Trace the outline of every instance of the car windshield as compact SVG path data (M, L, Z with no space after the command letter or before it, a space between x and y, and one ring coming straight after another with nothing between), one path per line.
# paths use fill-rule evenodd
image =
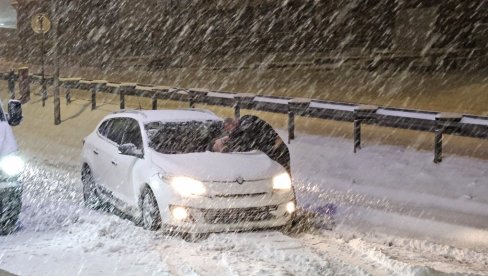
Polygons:
M149 146L160 153L169 154L177 154L186 153L203 152L211 149L212 142L222 134L222 121L197 121L175 122L162 122L158 121L145 124L145 129L149 139Z

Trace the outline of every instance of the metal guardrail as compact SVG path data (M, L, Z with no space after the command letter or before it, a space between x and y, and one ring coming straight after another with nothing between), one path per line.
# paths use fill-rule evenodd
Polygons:
M295 138L295 116L300 116L349 122L354 122L354 152L361 147L361 124L376 125L386 127L429 132L435 133L434 142L434 162L442 162L442 138L443 134L471 137L483 139L488 139L488 117L480 116L417 110L358 105L350 103L285 97L263 96L247 93L234 93L192 88L188 89L149 85L145 84L109 82L105 80L90 80L78 78L59 78L60 83L66 90L66 99L68 104L71 100L71 88L91 91L92 110L96 108L96 94L101 93L109 93L119 95L120 99L120 109L125 109L125 96L137 96L151 98L152 109L158 109L158 100L167 100L184 101L189 103L189 107L193 107L198 103L235 108L235 116L239 118L241 108L269 112L288 114L288 142ZM0 79L13 78L10 73L0 73ZM41 79L31 74L30 81L35 82ZM46 77L49 84L53 78Z

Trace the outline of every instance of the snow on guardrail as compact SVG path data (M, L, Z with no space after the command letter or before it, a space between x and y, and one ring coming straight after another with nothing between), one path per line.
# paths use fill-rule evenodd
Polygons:
M408 129L422 131L435 132L435 162L441 162L442 142L442 134L447 134L485 139L488 139L488 117L471 115L443 116L448 113L418 110L377 107L366 112L358 109L361 105L350 103L343 103L310 99L306 101L294 101L294 98L235 93L194 88L190 89L155 86L148 84L122 83L92 80L77 78L60 78L60 85L67 89L78 89L91 91L92 109L96 109L96 93L112 93L120 95L120 103L121 109L125 109L125 95L148 97L152 99L152 108L157 109L158 100L173 100L189 102L191 108L197 103L231 107L235 107L235 115L239 117L241 108L279 113L288 114L288 128L289 140L294 139L295 115L332 120L355 122L354 131L355 149L360 147L360 127L362 123L394 128ZM0 79L8 80L10 78L17 80L17 75L12 76L9 72L0 72ZM36 75L30 75L30 82L38 82L40 77ZM48 75L47 80L52 80Z

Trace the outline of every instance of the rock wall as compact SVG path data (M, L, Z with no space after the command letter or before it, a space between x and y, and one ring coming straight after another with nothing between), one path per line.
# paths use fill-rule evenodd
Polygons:
M16 29L4 28L0 28L0 57L2 57L13 56L15 51L16 37L17 39Z
M170 0L163 1L147 0L136 1L128 0L115 1L105 0L56 0L36 1L18 0L19 39L23 42L21 53L26 58L39 57L39 36L35 36L29 28L29 19L33 14L43 11L60 20L59 34L61 50L66 60L81 63L110 64L136 63L158 67L243 65L267 62L295 62L341 56L350 57L367 57L379 52L404 51L419 53L427 48L485 48L476 34L476 26L488 20L488 6L485 0L460 1L450 0L409 1L405 0L362 0L330 1L326 0L262 1L253 0L239 1L186 0L182 1ZM54 34L53 30L48 36L48 50L54 44Z

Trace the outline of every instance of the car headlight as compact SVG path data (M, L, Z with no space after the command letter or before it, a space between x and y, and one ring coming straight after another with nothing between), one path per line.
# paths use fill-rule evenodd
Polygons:
M288 173L283 173L278 175L273 178L273 190L289 190L292 188L292 184L291 179Z
M202 182L191 178L190 177L186 177L178 176L179 177L174 177L170 178L170 183L172 187L176 192L182 196L186 197L194 195L202 195L206 193L206 189Z
M3 173L7 176L9 177L13 177L18 175L23 171L24 167L24 162L19 156L15 155L8 155L0 159L0 168Z

